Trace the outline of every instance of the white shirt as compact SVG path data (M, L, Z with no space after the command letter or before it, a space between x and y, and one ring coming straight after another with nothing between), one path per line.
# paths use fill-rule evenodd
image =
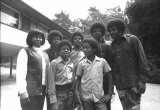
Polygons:
M16 76L16 80L19 93L21 94L27 92L27 88L26 90L27 85L26 81L27 69L28 60L28 56L25 50L23 49L21 49L18 55L17 60ZM42 60L42 85L46 85L46 74L45 72L46 68L46 64L45 59L43 55L42 50L41 48L38 48L34 46L33 45L33 49L41 56Z

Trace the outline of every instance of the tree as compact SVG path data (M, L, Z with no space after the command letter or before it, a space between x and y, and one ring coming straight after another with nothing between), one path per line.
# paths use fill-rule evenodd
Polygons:
M105 13L101 13L94 5L94 7L90 7L89 10L88 8L89 14L86 19L79 19L80 24L79 26L81 27L79 27L85 35L89 35L90 34L89 31L90 27L92 24L93 23L96 21L100 21L101 22L106 26L109 19L114 18L121 18L125 20L127 23L126 15L125 17L124 13L119 6L107 9L106 8L106 12Z
M130 31L138 36L140 36L139 37L145 46L146 47L145 49L147 53L149 53L156 54L160 56L160 36L159 38L160 34L160 1L158 0L135 0L135 1L128 5L127 5L126 9L126 13L128 17L130 22L128 23L132 26L130 26Z
M83 33L83 34L88 35L90 34L89 30L91 25L92 25L93 22L98 21L102 21L103 18L104 20L104 14L103 14L94 6L95 7L91 7L88 9L89 13L89 14L86 19L79 19L80 25L79 23L79 27Z
M65 12L62 10L59 14L55 14L56 19L54 19L52 20L60 26L69 31L70 27L72 26L72 22L70 18L69 19L69 14Z
M160 74L159 76L160 68L159 70L160 66L160 29L160 1L158 0L131 0L131 1L127 3L126 12L127 15L129 20L129 24L128 26L130 30L130 32L138 36L142 42L146 53L147 53L147 58L149 62L148 63L151 68L149 79L149 82L158 83L160 83Z

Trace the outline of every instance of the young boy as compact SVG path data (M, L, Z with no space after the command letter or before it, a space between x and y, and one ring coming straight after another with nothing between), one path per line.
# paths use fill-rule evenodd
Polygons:
M84 36L83 37L82 33L78 32L74 32L72 35L71 41L73 45L73 50L72 48L71 57L70 55L71 59L72 63L73 62L75 69L75 71L77 67L79 62L85 57L85 56L82 49L81 44L83 42Z
M90 28L90 33L93 38L95 38L99 45L99 51L97 56L100 57L104 58L108 63L108 59L105 57L108 55L107 51L106 51L109 45L105 44L106 43L102 41L103 38L106 32L105 29L106 31L104 24L98 21L97 21L93 23ZM111 82L108 82L108 79L106 75L104 78L103 76L103 85L104 93L107 94L108 90L108 84ZM108 110L111 110L111 98L109 101L105 103L107 107ZM112 89L112 96L114 92L114 87L112 87L113 91ZM113 100L113 97L112 98Z
M52 110L72 110L73 108L73 103L71 99L73 98L70 96L74 94L70 91L73 89L73 85L72 84L74 80L74 68L73 63L70 62L69 56L71 52L72 48L72 47L71 43L67 40L63 40L58 43L57 51L59 52L59 57L53 60L50 65L49 68L49 73L48 77L49 83L49 89L48 91L50 99L50 103L52 104Z
M62 40L63 36L64 35L60 34L62 33L56 30L52 30L48 35L48 41L50 45L50 47L46 50L45 50L47 53L49 57L50 62L56 58L58 57L57 46L58 43Z
M85 56L81 46L82 43L84 38L83 34L79 32L74 32L72 35L71 41L73 46L72 51L70 57L72 63L73 61L74 67L75 72L79 63ZM73 106L76 107L77 105L75 97L75 95L72 97L74 98L74 102ZM77 78L78 77L75 77L75 83Z
M86 58L81 61L78 66L76 74L78 77L77 79L75 93L80 104L82 104L83 108L83 110L107 110L105 103L111 98L112 90L113 83L110 83L109 87L108 88L108 94L104 94L103 85L103 77L104 75L108 75L108 78L110 82L112 82L112 76L110 72L109 71L111 70L108 64L105 59L101 58L96 56L98 48L98 44L96 40L92 38L88 39L85 39L82 44L82 47ZM80 94L78 91L79 87L81 87L81 97L80 99Z

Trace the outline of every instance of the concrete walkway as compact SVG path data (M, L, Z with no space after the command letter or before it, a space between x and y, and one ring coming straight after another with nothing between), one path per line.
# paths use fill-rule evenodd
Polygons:
M16 72L17 71L13 70L13 78L8 78L9 74L9 69L4 68L0 68L1 70L1 110L21 110L19 100L16 84ZM144 95L142 95L141 110L160 110L160 85L155 84L151 84L147 83L147 87L146 91ZM115 91L116 94L115 99L111 105L112 109L113 110L122 110L122 107L119 100L118 95L117 97L117 92ZM47 106L44 106L44 110L47 110L46 107Z

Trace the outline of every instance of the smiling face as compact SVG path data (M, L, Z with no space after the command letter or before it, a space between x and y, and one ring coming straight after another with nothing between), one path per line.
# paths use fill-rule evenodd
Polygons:
M42 36L41 35L37 35L32 38L33 46L40 47L41 45L42 40Z
M111 38L115 40L120 38L122 36L122 32L119 31L116 26L114 26L110 28L109 29L110 36L113 37Z
M74 45L76 46L80 46L82 42L82 38L79 36L75 36L74 39Z
M59 53L59 55L63 58L68 58L70 54L70 49L68 45L63 45L60 50Z
M92 55L95 55L95 49L92 48L89 44L90 43L85 42L87 43L83 43L82 46L83 51L86 57L88 57Z

